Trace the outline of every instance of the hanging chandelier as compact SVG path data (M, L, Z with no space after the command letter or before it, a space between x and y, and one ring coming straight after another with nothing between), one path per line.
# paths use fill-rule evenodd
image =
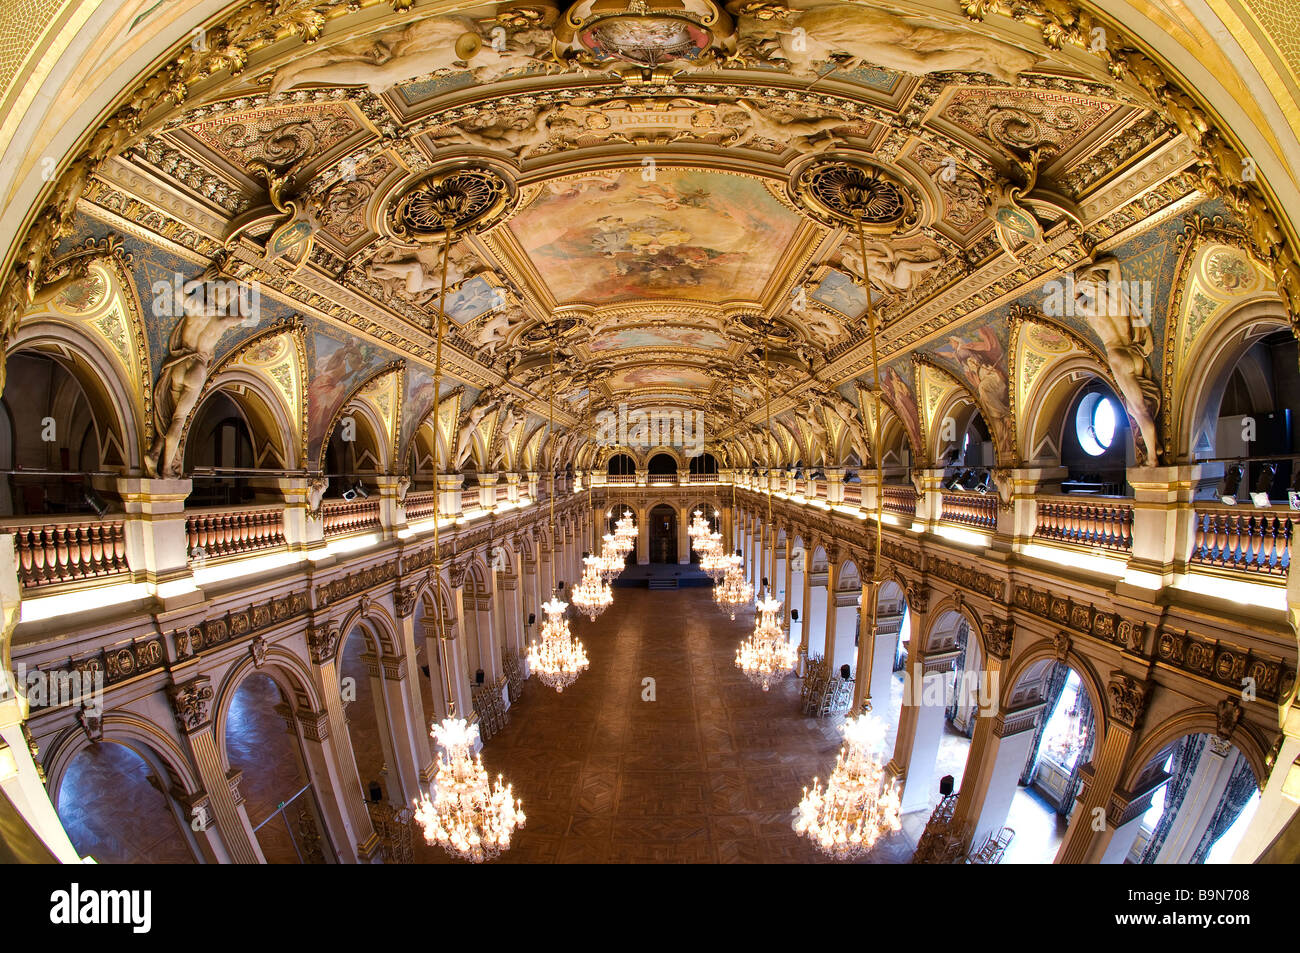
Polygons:
M734 621L738 611L752 602L754 594L753 584L745 580L741 556L732 555L724 558L729 562L721 581L715 586L714 593L715 604L729 615L730 620Z
M603 562L599 556L586 556L583 561L585 566L580 582L574 587L571 596L572 603L579 611L587 616L590 621L594 621L613 601L612 590L602 573Z
M624 554L631 552L638 534L631 511L625 511L615 525L614 536Z
M626 561L625 554L620 553L614 546L614 537L610 534L606 534L603 538L603 543L601 551L598 557L598 569L603 579L608 583L626 568Z
M766 692L771 686L794 672L798 661L798 651L790 642L778 621L778 615L782 602L769 596L757 603L758 614L754 631L748 639L741 643L736 655L736 664L752 682Z
M509 847L512 830L523 827L526 821L521 801L514 799L512 789L499 774L496 784L491 783L479 757L470 755L480 729L462 719L446 718L430 732L443 751L433 786L434 798L422 794L414 818L424 827L426 842L440 846L460 858L476 863L492 858Z
M811 791L805 787L804 796L795 810L793 828L799 835L809 837L820 851L836 859L852 859L868 852L883 834L901 830L900 801L894 781L886 782L884 764L877 752L884 742L885 726L881 720L867 711L846 721L840 728L845 740L825 790L815 777Z
M542 606L546 618L541 630L541 641L530 643L527 656L530 671L536 672L543 683L561 693L588 667L589 662L582 643L572 638L567 620L563 616L568 604L554 597Z
M722 549L720 535L717 540L711 540L709 547L703 551L700 564L702 569L716 585L723 580L733 560L733 556L727 553Z
M692 548L698 551L699 547L699 541L703 538L707 537L711 532L711 527L708 521L703 517L703 512L695 509L692 520L688 527L687 533L691 540Z
M423 792L414 803L416 820L422 825L427 843L440 845L452 854L475 863L489 859L510 846L511 832L525 824L521 801L514 799L512 789L499 774L496 784L491 783L480 759L470 756L479 734L477 726L457 717L440 585L432 586L440 667L444 682L447 716L429 732L443 751L430 795ZM483 223L484 206L475 205L473 185L489 181L493 174L486 170L459 170L431 179L426 209L433 213L442 230L442 265L440 293L432 330L435 341L432 418L439 420L439 395L442 389L443 349L446 327L447 256L454 237ZM440 576L442 568L439 528L439 493L433 493L433 573ZM432 464L436 481L442 469L436 440Z

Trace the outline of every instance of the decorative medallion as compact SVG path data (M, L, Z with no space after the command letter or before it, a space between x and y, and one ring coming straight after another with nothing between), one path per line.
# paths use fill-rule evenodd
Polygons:
M790 190L797 203L816 219L829 225L855 225L860 222L865 231L876 234L892 234L917 223L916 203L907 187L883 170L841 159L827 158L809 165L792 177Z
M500 222L512 208L516 197L515 185L496 170L482 166L461 166L427 176L408 189L391 206L387 215L387 224L396 238L410 243L441 241L449 228L455 232L483 231Z

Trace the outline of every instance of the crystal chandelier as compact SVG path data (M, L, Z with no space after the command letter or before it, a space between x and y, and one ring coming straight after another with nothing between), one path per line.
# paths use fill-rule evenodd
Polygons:
M701 538L707 537L711 533L711 528L708 521L704 519L702 511L695 510L690 524L687 531L691 541L692 548L698 551Z
M613 596L611 588L602 575L603 562L599 556L588 556L583 559L585 567L579 583L573 589L571 598L575 607L593 621L613 602Z
M491 783L479 757L472 757L471 752L479 733L478 725L469 725L464 719L446 718L430 732L443 751L433 786L434 799L422 794L414 818L423 826L427 843L439 845L460 858L476 863L492 858L509 846L512 830L523 827L526 819L520 801L513 798L512 788L499 776L495 784Z
M835 767L824 791L815 777L811 791L804 787L804 797L795 810L793 828L799 835L809 837L820 851L836 859L851 859L870 851L882 834L901 830L899 797L893 780L886 782L884 765L877 752L884 740L885 726L881 720L867 711L855 718L847 719L841 728L845 741L838 754Z
M797 648L791 644L777 619L782 602L769 596L757 603L758 615L754 630L750 637L742 642L737 652L736 663L751 681L766 692L774 682L778 682L794 671L798 661Z
M443 751L430 794L422 792L415 804L415 819L423 826L426 842L443 846L451 854L476 863L495 856L510 845L511 832L526 824L521 802L514 799L512 789L499 774L496 784L491 783L481 761L470 756L479 734L478 727L456 717L455 693L452 685L440 585L434 585L434 614L438 634L439 666L444 679L447 716L430 733ZM439 420L439 395L442 389L442 351L446 327L443 303L446 299L447 253L460 226L468 226L471 220L465 217L464 194L451 189L444 190L442 203L435 202L443 230L441 292L432 330L436 341L433 382L432 419ZM438 493L433 494L433 573L441 575ZM434 443L433 474L441 473L438 446Z
M725 573L721 581L715 586L714 593L715 604L729 615L730 620L734 621L738 611L753 601L755 587L745 579L743 567L743 558L737 555L723 557L727 562Z
M633 549L638 533L631 512L625 510L623 514L615 524L614 535L618 547L625 555Z
M710 536L710 543L707 549L702 550L701 563L701 568L716 584L722 581L732 561L732 557L722 549L720 534L713 534L716 539Z
M588 666L589 662L582 643L572 638L564 613L568 604L554 598L542 606L546 618L541 630L541 641L530 643L527 658L530 670L537 673L542 683L562 694L565 687L570 686Z
M614 543L614 537L610 534L606 534L603 538L603 543L601 553L597 558L599 571L603 579L608 582L620 574L626 568L625 554L619 552Z

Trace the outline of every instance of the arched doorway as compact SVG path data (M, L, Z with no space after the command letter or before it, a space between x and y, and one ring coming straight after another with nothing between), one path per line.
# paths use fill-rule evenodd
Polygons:
M334 857L302 752L294 709L272 677L254 672L240 683L231 701L224 730L227 757L232 768L243 773L240 788L249 822L267 864L322 863L333 862Z
M56 797L59 818L78 853L101 864L136 863L194 863L195 857L188 838L166 793L170 785L141 755L126 745L106 741L87 747L75 756L63 774Z
M677 553L678 514L674 508L666 504L659 504L651 509L648 516L649 548L650 563L676 564L678 558Z

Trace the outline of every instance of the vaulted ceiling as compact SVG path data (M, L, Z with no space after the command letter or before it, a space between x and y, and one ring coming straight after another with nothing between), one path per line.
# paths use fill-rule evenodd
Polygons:
M428 413L444 245L411 236L420 219L411 196L450 167L485 169L500 194L489 218L456 237L447 254L446 388L462 386L461 420L475 403L527 417L520 438L545 418L552 393L558 425L589 433L593 411L619 404L705 408L711 437L728 440L738 460L762 455L752 439L769 397L792 458L851 446L869 417L864 394L874 382L862 283L864 246L881 333L878 358L886 408L913 442L923 444L928 415L954 383L972 396L1009 457L1027 457L1012 420L1021 325L1042 310L1042 283L1110 258L1123 276L1156 282L1160 308L1173 299L1177 237L1196 216L1225 213L1199 189L1193 146L1132 76L1117 80L1095 42L1052 44L1034 17L967 18L957 3L929 0L892 4L685 0L585 0L567 8L539 2L469 6L396 2L287 5L300 21L267 19L268 40L244 61L191 78L183 101L147 112L126 149L102 167L86 192L79 241L113 231L130 235L138 285L215 261L224 275L261 282L266 294L260 325L227 330L216 358L289 319L307 327L308 402L342 401L360 384L405 361L399 448ZM905 196L911 213L887 233L864 236L811 207L801 181L838 163L877 172ZM1040 352L1051 341L1102 359L1107 341L1082 317L1041 315ZM163 365L175 319L145 310L153 367ZM336 408L311 405L307 425L314 453ZM221 50L226 31L195 37L195 51ZM1146 374L1158 391L1164 369L1153 359Z

